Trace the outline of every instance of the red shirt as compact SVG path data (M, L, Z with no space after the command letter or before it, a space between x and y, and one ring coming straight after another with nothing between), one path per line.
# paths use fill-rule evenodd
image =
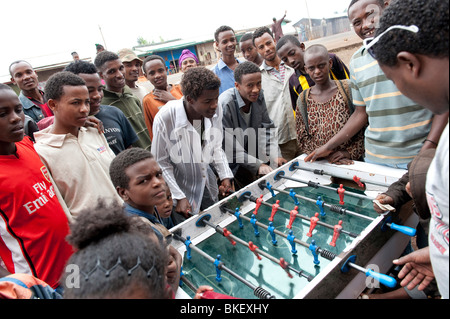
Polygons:
M73 252L72 247L64 240L69 232L68 219L58 200L46 169L36 152L30 139L25 137L23 141L16 143L17 150L16 155L0 156L0 257L9 272L30 274L44 281L54 288L59 285L59 280L64 270L65 264Z

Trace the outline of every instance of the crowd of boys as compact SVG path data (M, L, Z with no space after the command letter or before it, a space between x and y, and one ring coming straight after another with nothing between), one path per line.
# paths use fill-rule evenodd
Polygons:
M349 67L322 45L307 47L294 36L283 36L275 26L276 34L264 26L238 40L232 27L222 25L215 33L215 44L221 58L212 70L202 67L195 53L185 49L179 60L180 70L184 73L180 84L168 84L168 69L163 58L153 55L142 61L130 49L98 52L93 64L78 59L48 79L44 90L39 89L37 74L28 62L21 60L10 64L11 79L21 90L19 96L8 86L0 84L0 297L10 297L14 276L25 274L47 283L56 293L69 298L173 297L177 290L182 259L179 253L167 245L171 236L169 229L301 154L307 154L305 161L324 159L336 164L350 164L356 160L409 170L406 176L376 199L382 204L400 205L408 200L426 197L428 205L415 205L415 210L423 219L425 239L421 249L400 257L392 263L403 267L399 274L404 287L384 298L424 298L428 296L448 298L448 69L449 1L381 0L351 0L348 9L350 22L365 44L353 55ZM115 275L107 276L109 290L103 289L105 279L93 272L116 267L120 260L127 261L120 266L132 277L136 268L148 270L147 278L127 282ZM93 268L81 290L76 291L67 282L67 264ZM422 170L425 177L418 183L415 166L431 148L430 159ZM150 93L137 83L140 70L155 88ZM235 52L239 44L246 60L236 59ZM157 247L152 250L134 249L132 244ZM111 234L121 235L122 241L110 240ZM200 287L198 295L212 288ZM421 190L418 195L411 190L417 186Z

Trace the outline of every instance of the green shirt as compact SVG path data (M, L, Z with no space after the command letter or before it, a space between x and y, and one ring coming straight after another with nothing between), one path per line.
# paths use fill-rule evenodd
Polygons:
M138 136L138 140L133 146L142 148L150 151L151 147L151 141L148 130L146 126L142 110L141 102L132 93L128 86L125 86L123 92L124 93L119 93L111 91L104 89L104 96L102 100L102 104L107 105L111 105L116 107L120 109L124 114L132 126Z

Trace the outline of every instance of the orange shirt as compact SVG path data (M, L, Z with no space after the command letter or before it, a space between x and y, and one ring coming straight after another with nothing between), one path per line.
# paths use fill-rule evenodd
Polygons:
M153 91L144 97L143 102L143 110L145 121L151 138L153 141L153 135L152 128L155 117L158 112L166 103L155 99ZM170 92L174 97L176 99L180 99L184 96L181 91L181 87L178 85L173 85Z

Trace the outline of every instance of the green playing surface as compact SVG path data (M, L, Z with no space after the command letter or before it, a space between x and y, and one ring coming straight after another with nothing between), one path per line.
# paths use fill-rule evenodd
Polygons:
M268 291L278 299L289 299L294 297L308 284L308 280L292 272L293 278L289 278L284 270L277 264L262 256L262 260L258 260L248 248L238 243L234 246L223 236L216 233L196 246L215 259L220 253L222 262L229 268L256 286L260 286ZM259 237L255 236L255 231L250 221L242 220L244 227L240 228L237 220L226 227L232 234L247 242L251 241L263 251L268 253L278 259L282 257L295 269L304 271L310 275L315 276L331 262L319 255L320 264L315 266L312 252L302 245L296 244L297 253L292 255L292 248L288 240L276 234L277 245L273 245L270 233L262 227L258 227ZM222 282L216 282L216 270L214 264L192 250L190 260L184 259L183 271L186 277L197 287L204 285L212 286L216 292L246 299L256 299L251 289L223 270L221 274ZM317 246L330 251L338 255L354 238L346 234L340 234L335 248L329 245L333 236L333 230L319 225L313 230L312 237L307 237L310 225L309 221L297 217L293 224L292 230L296 238L309 244L314 239ZM358 234L371 223L359 217L348 215L342 216L325 207L326 217L319 216L320 221L335 226L341 219L344 230ZM344 208L376 219L377 215L373 208L372 200L364 200L346 195L344 199L345 203ZM307 188L294 188L296 194L317 200L318 195L322 195L322 200L329 204L339 204L339 196L333 191L322 189ZM278 211L274 219L274 226L279 231L288 234L289 214ZM314 203L300 199L299 214L310 217L321 210ZM288 194L279 194L266 202L273 204L279 199L281 207L290 210L295 207L294 201ZM271 212L271 208L262 204L256 217L258 222L268 225ZM228 207L234 210L237 200L230 200ZM193 297L193 292L185 286L185 291ZM251 212L245 215L251 217ZM251 194L256 197L260 194ZM338 185L329 185L335 187Z

